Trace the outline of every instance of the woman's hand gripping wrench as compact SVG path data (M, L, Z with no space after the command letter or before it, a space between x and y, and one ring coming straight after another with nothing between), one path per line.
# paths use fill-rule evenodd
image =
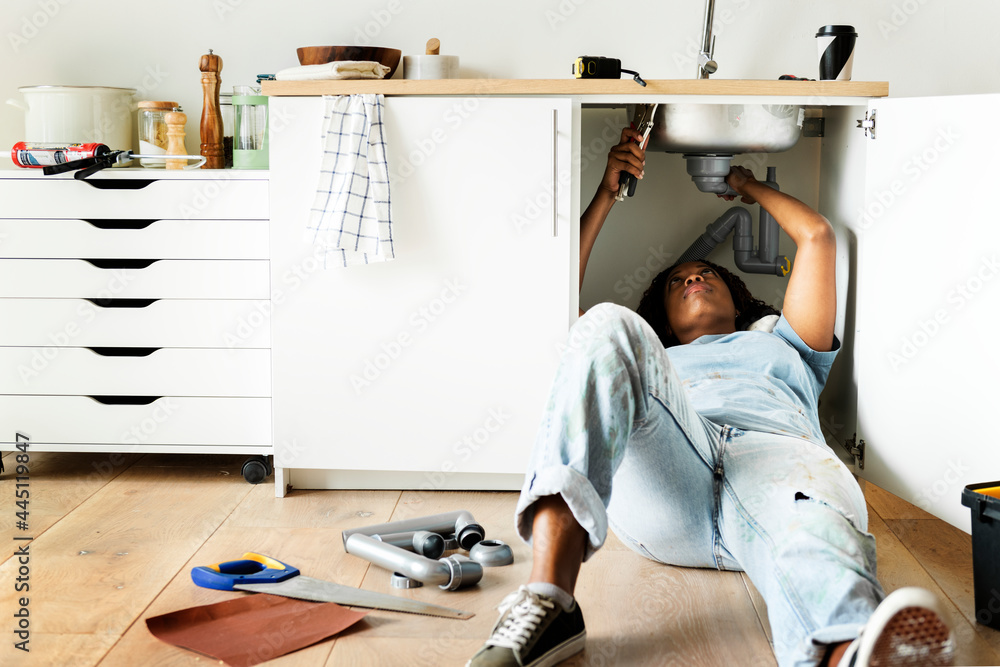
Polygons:
M632 123L632 128L638 131L643 136L639 146L644 147L653 127L653 122L658 103L650 104L638 105L635 117ZM615 201L623 201L626 196L630 197L634 195L637 182L637 178L628 172L622 171L619 178L619 190Z

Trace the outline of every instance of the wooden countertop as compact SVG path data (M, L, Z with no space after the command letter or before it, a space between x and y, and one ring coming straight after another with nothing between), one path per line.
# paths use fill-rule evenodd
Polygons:
M888 82L835 81L737 80L716 79L664 80L647 80L647 86L643 87L630 79L551 79L547 80L519 79L466 79L420 80L393 79L383 80L263 81L262 93L271 96L310 96L372 93L390 96L411 95L570 95L743 95L829 97L888 97Z

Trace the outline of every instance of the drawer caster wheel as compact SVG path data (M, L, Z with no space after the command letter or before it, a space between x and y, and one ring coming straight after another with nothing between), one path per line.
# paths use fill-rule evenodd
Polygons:
M252 484L259 484L272 474L273 470L267 458L263 456L255 456L248 459L243 463L242 470L242 474L245 480Z

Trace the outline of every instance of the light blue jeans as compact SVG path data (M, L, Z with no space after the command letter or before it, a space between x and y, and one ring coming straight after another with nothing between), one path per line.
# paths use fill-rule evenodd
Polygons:
M876 578L875 540L868 532L864 495L846 467L826 445L795 437L748 431L708 421L694 411L653 329L634 312L609 303L593 308L573 326L553 387L516 510L519 534L530 543L534 501L560 493L589 537L585 559L602 546L609 526L626 545L647 558L673 565L745 571L766 601L777 661L782 667L817 665L829 644L853 639L885 594Z

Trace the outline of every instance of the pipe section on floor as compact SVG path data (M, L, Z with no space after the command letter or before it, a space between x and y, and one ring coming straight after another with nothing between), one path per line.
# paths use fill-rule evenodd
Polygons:
M454 534L455 538L463 549L468 550L477 543L485 538L485 530L467 510L450 512L347 530L342 532L345 548L349 537L354 534L360 534L369 536L378 535L390 535L418 531L425 531L438 534L444 537Z
M347 552L393 572L427 584L436 584L442 589L451 591L474 585L482 579L483 569L480 564L464 556L455 555L435 560L405 550L359 532L355 532L345 538L345 548Z

